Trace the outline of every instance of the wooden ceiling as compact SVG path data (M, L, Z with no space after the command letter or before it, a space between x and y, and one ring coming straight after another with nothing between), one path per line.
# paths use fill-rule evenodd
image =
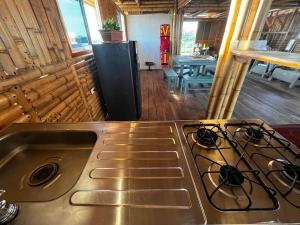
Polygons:
M226 17L229 9L230 4L230 0L113 0L118 7L126 14L134 14L157 13L168 13L172 9L176 7L183 10L186 18L217 18ZM273 0L272 8L287 8L300 7L300 0Z
M178 0L178 7L179 9L183 9L185 14L185 18L218 18L227 17L227 13L229 9L231 0ZM271 6L272 9L279 8L283 9L284 8L289 8L300 7L300 0L273 0L272 7Z
M120 9L126 14L137 14L156 13L168 13L169 11L175 7L175 0L113 0Z

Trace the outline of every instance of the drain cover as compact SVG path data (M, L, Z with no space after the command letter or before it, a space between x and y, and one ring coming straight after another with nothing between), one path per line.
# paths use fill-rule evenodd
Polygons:
M32 172L29 178L28 184L31 186L39 186L44 184L52 180L56 175L58 171L59 166L55 163L47 163L49 164L45 164L39 167Z

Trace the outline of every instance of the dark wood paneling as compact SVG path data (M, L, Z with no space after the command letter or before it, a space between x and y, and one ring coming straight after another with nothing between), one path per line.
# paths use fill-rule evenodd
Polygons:
M117 21L118 19L118 12L117 8L115 4L112 0L98 0L99 4L99 8L102 22L103 21L112 18Z
M226 21L225 19L220 20L212 19L213 20L203 21L199 21L197 33L196 38L196 43L200 43L202 44L204 43L209 46L213 48L217 54L219 50L223 36L224 31L225 27Z

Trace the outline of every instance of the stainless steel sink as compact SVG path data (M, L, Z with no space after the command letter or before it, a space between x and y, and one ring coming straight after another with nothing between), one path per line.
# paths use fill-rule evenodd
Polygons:
M95 144L97 139L96 133L88 131L71 131L66 130L62 131L36 131L12 133L4 136L0 140L0 189L6 190L5 199L11 202L36 202L53 200L63 195L75 185L81 174L85 166Z

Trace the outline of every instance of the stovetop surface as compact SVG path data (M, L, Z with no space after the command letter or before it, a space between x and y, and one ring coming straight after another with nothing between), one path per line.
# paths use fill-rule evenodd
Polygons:
M222 120L212 120L208 121L183 121L175 122L179 131L181 140L189 162L195 171L194 177L209 224L222 223L258 223L262 222L289 223L296 223L300 222L300 171L299 150L276 132L270 127L259 120L249 120L245 121L233 120L228 121Z

